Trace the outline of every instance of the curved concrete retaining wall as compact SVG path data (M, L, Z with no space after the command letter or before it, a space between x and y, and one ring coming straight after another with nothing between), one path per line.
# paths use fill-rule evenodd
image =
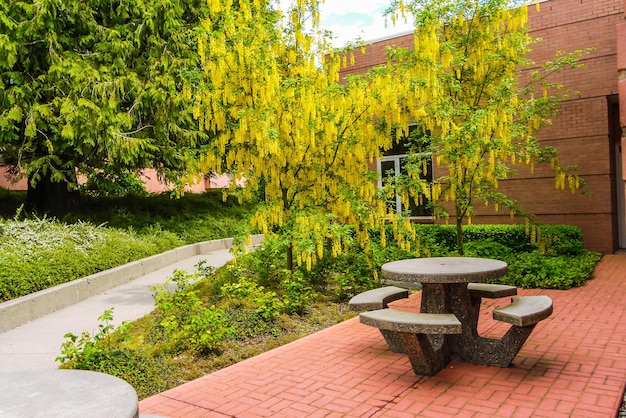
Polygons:
M101 293L184 259L218 250L231 248L233 241L232 237L187 245L101 272L28 295L5 302L0 303L0 332L3 332L73 304L90 297ZM253 244L257 244L263 240L263 235L255 235L253 239Z

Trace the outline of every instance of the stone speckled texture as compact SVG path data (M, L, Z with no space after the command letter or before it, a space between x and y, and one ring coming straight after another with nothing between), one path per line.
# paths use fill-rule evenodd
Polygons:
M374 311L361 313L359 316L361 323L379 328L383 334L392 334L394 339L399 340L402 350L407 356L415 373L420 375L433 376L445 367L450 360L450 354L449 345L446 340L446 334L458 334L462 332L461 322L452 314L441 314L415 313L390 309L382 309Z
M493 311L493 318L497 320L509 323L516 326L522 327L534 324L550 316L553 311L552 299L546 295L513 297L510 305L497 309Z
M7 418L38 417L93 418L131 418L138 417L138 399L134 388L125 381L113 376L101 373L78 370L39 370L4 373L0 374L0 416Z
M361 313L360 318L361 323L382 329L401 332L414 333L437 334L461 334L461 322L452 314L439 314L417 313L408 312L391 309L382 309L374 311Z
M507 264L499 260L467 257L435 257L429 258L409 259L386 263L381 267L383 278L396 282L421 283L454 283L485 282L503 276L508 270Z
M388 304L396 300L408 297L408 290L393 286L387 286L363 292L350 299L349 306L351 310L368 311L386 308Z

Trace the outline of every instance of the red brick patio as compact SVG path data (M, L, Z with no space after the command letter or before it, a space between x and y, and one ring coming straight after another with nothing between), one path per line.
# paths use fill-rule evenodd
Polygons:
M626 373L626 310L626 255L605 256L596 269L595 278L583 287L566 291L548 290L521 290L520 295L545 294L554 300L554 314L539 324L509 368L501 368L465 363L456 358L434 377L415 376L406 357L389 351L377 329L362 325L355 318L297 341L141 401L140 413L177 417L446 417L582 417L615 417L622 402ZM489 336L501 335L508 325L491 320L492 309L509 303L507 298L500 300L483 300L480 333ZM416 310L420 298L418 292L400 306Z

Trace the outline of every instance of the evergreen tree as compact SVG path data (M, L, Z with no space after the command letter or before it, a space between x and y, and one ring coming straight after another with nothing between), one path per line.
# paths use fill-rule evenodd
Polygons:
M29 209L61 215L72 208L72 196L77 187L77 174L90 174L105 167L110 172L126 173L149 167L157 168L164 178L173 178L183 168L183 152L207 141L207 136L199 131L192 115L189 95L181 94L184 86L198 76L199 61L196 51L197 26L207 13L206 1L198 0L88 0L76 1L54 0L0 0L0 81L3 92L0 102L0 153L5 163L14 166L28 177L27 205Z

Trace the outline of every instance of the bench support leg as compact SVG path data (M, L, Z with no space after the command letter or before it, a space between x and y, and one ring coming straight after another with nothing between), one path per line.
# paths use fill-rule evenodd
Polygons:
M461 346L459 354L462 359L469 362L494 366L504 367L508 367L523 345L529 337L536 324L524 327L512 326L503 337L502 339L495 339L479 337L475 337L471 341L467 340Z
M380 329L380 331L392 352L397 353L402 353L404 352L401 339L400 338L397 331L395 331Z
M453 297L445 302L464 325L463 335L449 335L451 351L458 354L462 360L474 363L503 367L508 367L530 335L536 324L524 327L512 326L501 339L495 339L480 337L477 331L481 302L481 297L471 296L466 286L451 286L449 293ZM457 302L469 299L471 300L470 306Z
M413 369L415 373L421 375L432 376L436 374L441 370L449 363L450 359L446 344L443 344L439 349L434 349L428 335L422 334L417 334L398 332L398 336L401 341L405 353L408 357Z

